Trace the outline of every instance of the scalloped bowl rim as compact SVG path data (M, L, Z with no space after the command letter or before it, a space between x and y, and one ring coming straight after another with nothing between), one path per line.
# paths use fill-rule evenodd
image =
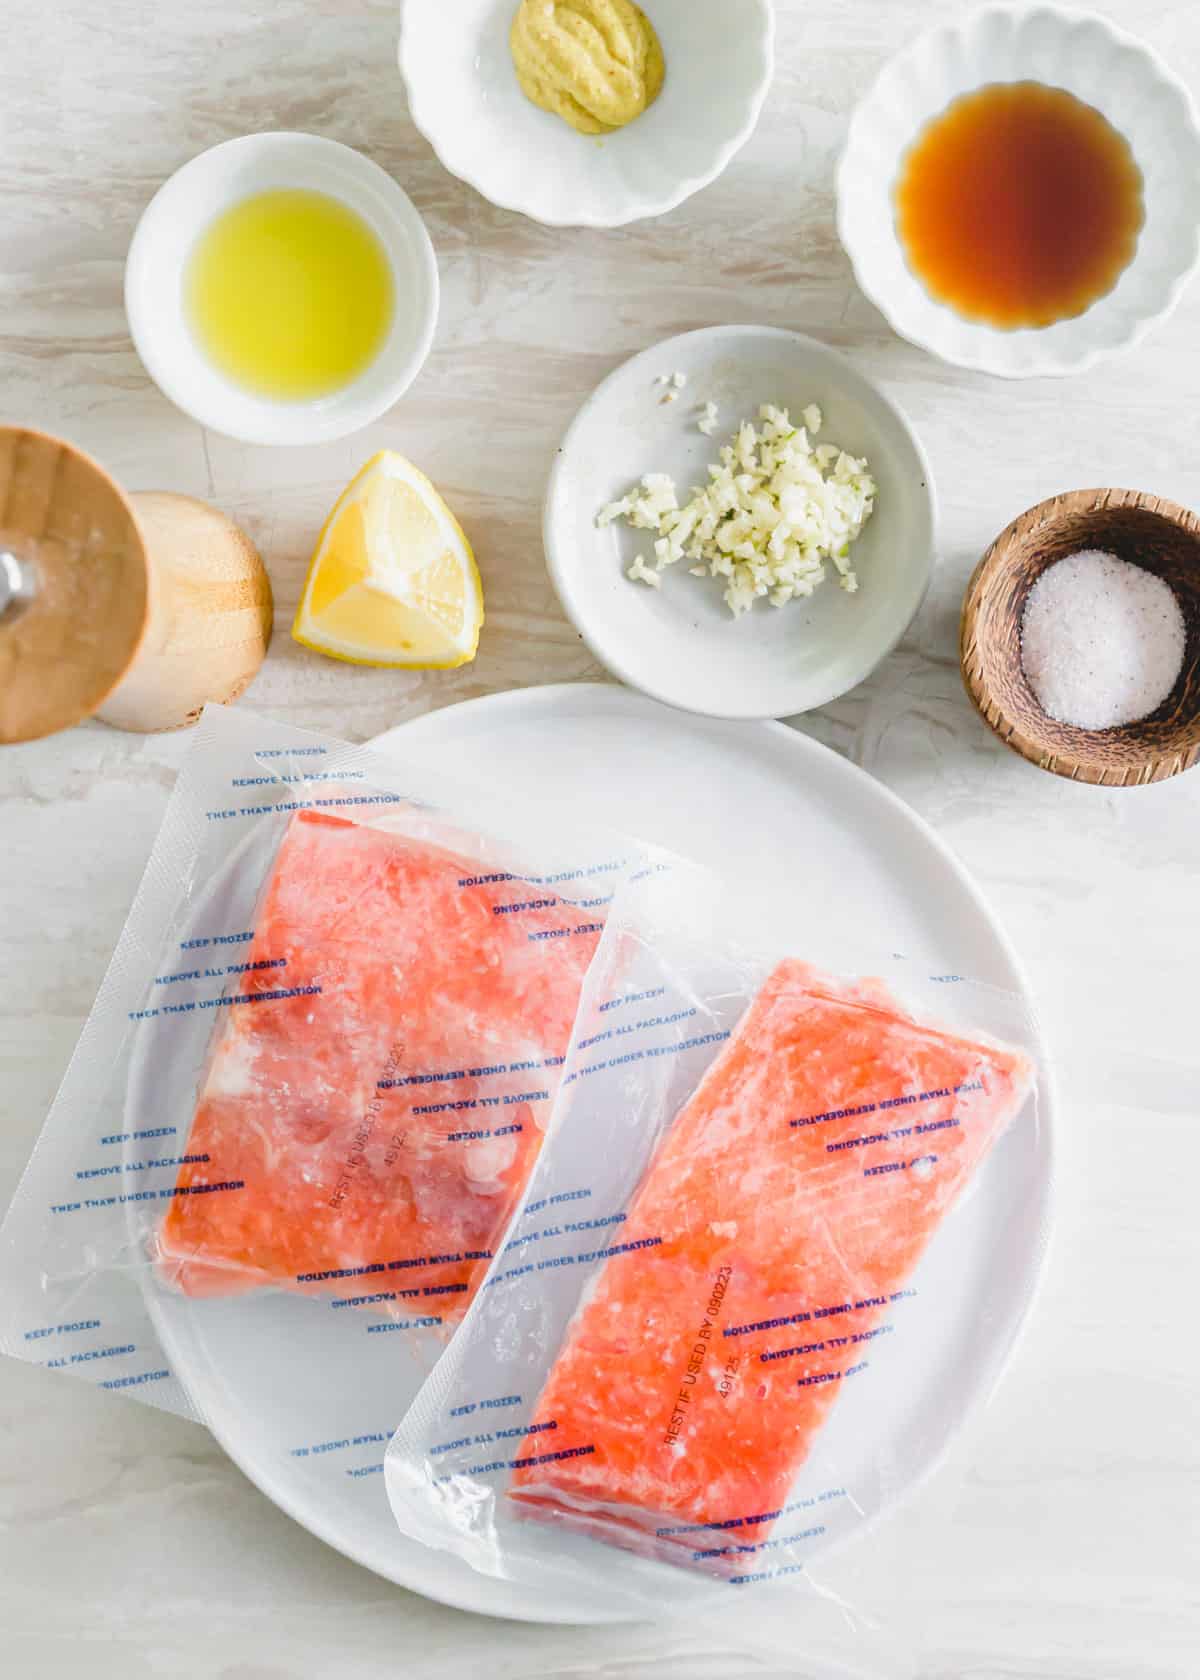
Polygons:
M755 131L774 76L775 21L773 0L738 0L753 10L760 29L759 73L736 131L718 147L710 162L702 170L681 179L666 195L637 199L631 195L627 208L619 215L581 211L568 216L548 213L534 207L529 199L485 185L477 171L457 160L452 163L438 137L437 125L423 115L419 81L407 56L412 37L407 25L411 0L406 0L402 8L396 60L407 92L410 119L432 148L443 168L497 207L522 214L546 226L592 228L618 227L664 215L717 179Z
M958 316L929 298L931 309L939 309L959 327L969 329L977 347L950 352L934 333L899 317L883 289L869 278L861 244L847 229L847 184L866 120L888 76L939 39L964 40L979 32L989 18L1003 17L1024 23L1039 16L1053 19L1066 32L1090 24L1126 52L1142 61L1148 85L1168 88L1179 98L1186 128L1200 156L1200 120L1188 86L1170 70L1152 46L1099 13L1047 4L982 6L961 21L938 24L925 31L884 63L853 111L836 172L836 227L860 289L902 339L949 364L1003 378L1063 376L1089 371L1102 362L1136 348L1154 328L1170 316L1200 263L1200 218L1192 229L1189 254L1155 307L1135 319L1128 331L1067 353L1047 347L1042 354L1016 366L1011 358L1012 334ZM946 96L946 103L972 89L968 86ZM912 135L935 114L919 117ZM1136 252L1127 272L1136 269L1139 258ZM996 77L995 81L1023 79Z

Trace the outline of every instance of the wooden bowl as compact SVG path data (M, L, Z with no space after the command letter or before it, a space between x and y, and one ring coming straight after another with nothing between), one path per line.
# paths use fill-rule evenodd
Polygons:
M1023 513L997 537L976 568L966 592L961 618L960 661L966 690L985 721L1008 746L1039 767L1074 780L1115 787L1161 781L1192 766L1200 755L1200 518L1178 504L1139 492L1104 489L1075 491L1054 497ZM1138 565L1168 581L1179 600L1187 629L1183 666L1173 691L1156 711L1138 722L1102 730L1083 729L1051 718L1042 708L1027 683L1021 663L1020 631L1027 596L1035 580L1049 565L1081 549L1101 549Z

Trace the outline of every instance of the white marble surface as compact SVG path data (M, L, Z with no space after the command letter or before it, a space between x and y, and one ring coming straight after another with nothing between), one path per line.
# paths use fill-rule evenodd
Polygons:
M880 1567L869 1605L885 1618L876 1636L806 1613L768 1643L728 1628L540 1629L482 1621L417 1600L346 1563L265 1503L198 1428L22 1363L0 1365L0 1673L26 1680L90 1673L100 1680L374 1680L375 1676L736 1680L743 1675L917 1674L924 1680L1182 1680L1200 1673L1200 1346L1196 1334L1200 1062L1195 955L1200 933L1200 772L1152 789L1108 793L1055 781L1003 752L976 722L960 690L954 650L956 609L973 559L1009 517L1050 492L1088 484L1137 486L1200 505L1200 287L1138 355L1068 384L998 385L944 368L897 341L855 290L832 230L832 161L852 103L885 55L960 0L781 0L778 76L757 135L720 183L656 224L611 233L550 231L493 209L443 173L407 120L394 62L395 7L375 0L3 0L0 60L0 411L71 436L129 484L203 494L243 521L262 547L277 589L280 632L249 702L262 711L357 739L453 699L517 685L598 675L557 609L539 557L538 500L552 445L581 398L618 359L672 331L731 318L797 326L841 347L903 401L931 452L943 501L942 558L930 600L901 648L863 688L802 726L879 776L930 820L981 879L1029 965L1055 1053L1063 1100L1059 1229L1040 1308L1009 1374L967 1443L959 1472ZM445 301L434 356L404 402L367 434L318 450L269 452L206 436L157 395L132 352L121 309L121 260L137 213L164 175L203 146L253 128L301 127L359 145L399 177L426 216L441 262ZM186 739L127 737L92 726L0 755L0 1203L16 1183L131 900ZM459 674L409 678L326 663L293 645L285 632L318 520L351 470L383 444L411 453L445 490L476 542L490 616L477 662ZM1200 85L1200 15L1190 0L1114 0L1101 9L1149 38L1192 86Z

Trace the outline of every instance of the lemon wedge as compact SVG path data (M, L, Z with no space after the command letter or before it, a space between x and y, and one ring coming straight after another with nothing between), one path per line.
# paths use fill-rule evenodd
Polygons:
M339 497L319 536L292 629L293 638L310 649L354 664L448 670L473 660L484 616L482 589L472 550L459 524L430 480L401 455L384 450L368 461Z

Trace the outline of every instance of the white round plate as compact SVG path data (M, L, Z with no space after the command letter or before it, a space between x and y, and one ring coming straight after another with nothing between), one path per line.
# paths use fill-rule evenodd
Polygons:
M451 707L390 731L376 742L409 762L425 761L463 780L491 778L540 799L551 785L577 819L622 827L721 868L730 861L819 908L854 900L856 918L877 927L884 954L893 950L1024 993L1018 962L968 876L928 828L886 789L824 747L780 724L740 726L683 716L617 686L573 685L516 691ZM556 1597L480 1575L450 1554L425 1549L400 1534L391 1516L381 1471L386 1439L420 1385L424 1368L406 1334L372 1334L370 1314L330 1311L326 1303L267 1293L223 1301L191 1301L148 1282L145 1292L167 1355L218 1441L264 1493L310 1531L380 1575L432 1598L473 1611L536 1621L594 1623L628 1618L600 1583ZM967 1413L994 1385L1026 1315L1039 1274L1049 1217L1052 1130L1048 1094L1036 1122L1024 1117L996 1148L971 1197L938 1237L939 1303L950 1307L918 1340L923 1375L888 1426L910 1482L933 1466Z
M444 167L496 204L550 225L610 227L665 213L716 178L752 133L771 81L774 24L771 0L700 0L642 0L642 7L660 37L667 72L659 98L634 122L605 135L584 135L535 105L520 90L508 39L519 0L454 0L453 27L448 26L445 0L405 0L398 56L413 121L430 142Z
M125 305L132 338L145 367L165 395L200 424L246 443L310 444L339 438L375 420L396 402L419 372L431 345L438 315L439 285L435 253L420 214L397 182L364 154L332 140L294 131L252 134L218 144L187 162L159 189L137 223L125 266ZM392 270L394 306L388 336L359 376L343 388L309 400L275 401L233 384L207 359L192 331L185 310L184 272L196 240L217 215L249 195L281 188L303 188L327 194L356 211L376 233Z
M730 325L697 330L665 341L627 361L600 384L570 425L551 472L543 518L547 564L564 609L596 657L621 680L670 705L716 717L752 719L789 717L827 703L862 681L899 640L921 604L932 570L935 516L933 479L920 443L897 406L837 352L808 337L785 329ZM830 575L812 597L775 609L762 600L735 621L723 601L720 579L692 577L686 559L664 571L659 589L629 579L625 572L639 552L653 563L652 536L619 520L598 529L595 515L649 472L663 471L676 481L681 500L688 487L707 483L706 467L743 418L756 419L764 402L789 409L794 420L814 401L824 417L816 442L832 442L867 460L878 486L875 511L851 551L860 589L848 595ZM711 400L719 405L718 431L710 438L697 429L697 407ZM673 404L661 402L667 388L657 381L679 372L687 379Z
M889 62L853 113L837 178L837 228L863 291L903 337L950 363L1004 377L1077 374L1136 344L1173 309L1200 256L1200 132L1189 92L1151 49L1101 16L1041 4L967 9L916 38ZM1127 138L1143 176L1145 219L1134 256L1112 290L1079 315L1041 329L1001 330L959 315L929 295L910 267L896 229L893 196L899 164L921 130L957 98L984 85L1027 80L1058 87L1096 108Z

